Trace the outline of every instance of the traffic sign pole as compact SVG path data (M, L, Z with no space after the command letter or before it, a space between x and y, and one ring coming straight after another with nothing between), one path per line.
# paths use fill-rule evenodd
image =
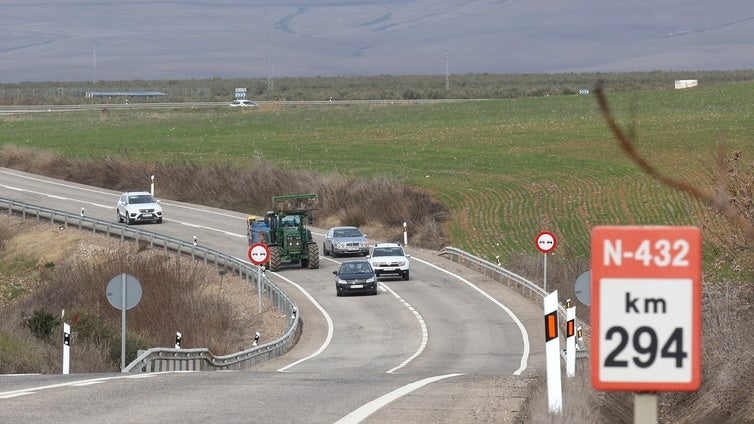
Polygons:
M262 311L261 282L262 268L267 261L270 255L268 246L263 243L255 243L250 245L248 250L247 255L251 263L257 266L258 300L259 312L260 314Z
M555 236L552 232L546 231L542 231L536 236L535 241L535 245L538 250L544 254L544 264L543 287L544 291L547 292L547 253L551 252L557 245L557 240Z

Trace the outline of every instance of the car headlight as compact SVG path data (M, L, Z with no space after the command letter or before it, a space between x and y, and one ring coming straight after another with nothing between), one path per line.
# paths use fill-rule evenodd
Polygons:
M376 278L377 277L373 276L369 278L365 281L368 283L372 283L376 282Z

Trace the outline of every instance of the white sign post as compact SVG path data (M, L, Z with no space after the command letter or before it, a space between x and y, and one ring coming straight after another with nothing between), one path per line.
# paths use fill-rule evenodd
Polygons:
M548 396L548 404L550 413L559 413L562 409L562 395L561 380L560 357L560 348L558 320L558 310L557 289L544 298L545 339L546 349L546 361Z
M701 232L696 227L647 226L601 226L593 229L591 237L592 277L591 299L593 304L592 319L593 337L591 358L592 384L597 390L618 390L640 392L679 391L694 391L699 388L701 376ZM650 415L637 410L636 417Z
M535 245L538 250L544 254L544 267L543 284L543 288L547 293L547 253L551 252L557 245L557 240L554 234L548 231L542 231L536 236L535 241Z

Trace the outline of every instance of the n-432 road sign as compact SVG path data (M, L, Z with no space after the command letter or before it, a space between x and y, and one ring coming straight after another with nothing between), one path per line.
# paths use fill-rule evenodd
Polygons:
M592 309L592 331L591 375L593 387L600 390L648 391L693 391L699 389L701 373L701 234L698 228L665 226L601 226L593 229L591 236Z

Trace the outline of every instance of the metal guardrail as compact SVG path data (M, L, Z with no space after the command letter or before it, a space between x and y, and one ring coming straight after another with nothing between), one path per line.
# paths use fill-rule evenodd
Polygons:
M488 261L456 248L450 247L444 247L437 254L443 256L452 261L474 270L497 281L502 282L522 295L530 299L535 300L543 299L548 293L541 287L527 279ZM566 321L566 307L558 302L558 309L560 318L559 322L563 325ZM588 350L579 347L576 354L576 358L588 357Z
M261 292L267 295L273 305L286 316L290 317L288 328L283 336L269 343L225 356L215 356L207 349L154 348L141 353L134 361L124 368L123 372L143 372L168 371L244 369L266 360L280 356L292 347L299 324L299 319L295 303L284 291L263 275L259 282ZM0 210L4 210L10 215L72 227L120 239L125 242L130 240L149 248L161 248L165 251L187 256L235 273L249 284L257 283L257 267L237 258L191 243L166 236L124 225L28 204L10 199L0 197Z

